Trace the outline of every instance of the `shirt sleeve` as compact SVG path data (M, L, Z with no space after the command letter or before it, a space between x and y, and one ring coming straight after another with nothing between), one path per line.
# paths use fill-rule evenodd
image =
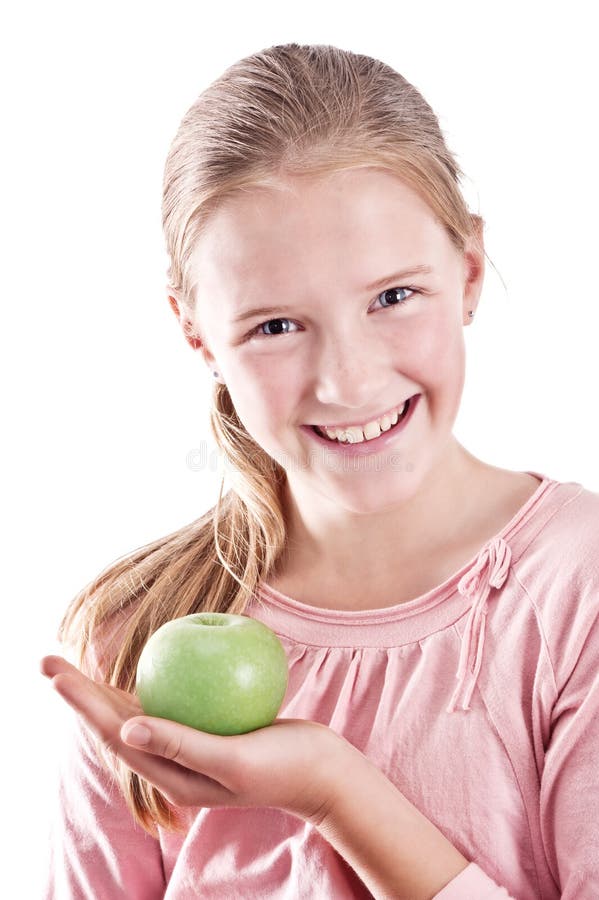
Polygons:
M583 627L571 620L558 645L554 665L558 695L552 711L550 737L546 751L542 776L540 802L541 831L547 863L563 900L594 900L599 894L599 599L580 603L576 615L583 621Z
M561 900L595 900L599 895L599 717L599 603L586 597L578 606L576 615L553 645L555 680L557 696L551 713L548 738L540 785L540 826L545 856ZM510 896L504 888L498 886L475 863L471 863L435 896L435 900L466 900L473 897L488 900Z
M65 735L63 756L60 760L54 814L51 818L49 864L43 900L162 900L167 889L160 841L144 830L135 820L123 796L115 775L108 770L97 750L95 740L81 717L72 711L70 731ZM82 667L84 673L95 680L105 680L107 660L121 639L124 614L104 624L101 633L88 645Z
M500 886L488 876L484 872L476 863L472 862L440 891L435 895L434 900L471 900L475 898L479 900L514 900L505 888Z
M59 765L58 792L50 825L50 840L49 865L44 890L44 900L63 898L74 900L156 900L163 897L166 889L160 844L135 821L124 799L117 781L101 762L90 734L79 718L74 715L72 730L64 744L67 750Z

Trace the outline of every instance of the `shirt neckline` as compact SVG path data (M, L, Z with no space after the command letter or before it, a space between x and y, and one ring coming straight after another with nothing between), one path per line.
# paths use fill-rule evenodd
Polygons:
M524 470L540 480L536 490L499 532L483 544L477 553L463 566L442 583L414 599L392 606L367 610L337 610L312 606L294 599L269 586L266 582L260 582L252 601L252 615L261 610L260 618L278 633L299 640L324 646L347 646L349 638L352 646L386 646L395 645L399 636L404 643L421 637L456 620L468 607L468 600L458 592L457 586L461 579L476 563L484 549L499 539L506 540L516 534L525 523L544 496L558 486L559 482L542 473L530 470ZM381 637L380 627L387 624L386 636ZM357 634L355 626L360 626Z

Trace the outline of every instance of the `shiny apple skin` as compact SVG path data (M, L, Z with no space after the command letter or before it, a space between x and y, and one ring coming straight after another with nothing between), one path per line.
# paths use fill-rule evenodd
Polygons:
M271 724L276 717L284 698L288 682L288 665L285 650L277 635L260 621L247 616L222 613L203 612L185 616L166 622L151 635L143 649L138 662L136 677L136 693L146 715L169 719L209 733L227 735L246 733Z

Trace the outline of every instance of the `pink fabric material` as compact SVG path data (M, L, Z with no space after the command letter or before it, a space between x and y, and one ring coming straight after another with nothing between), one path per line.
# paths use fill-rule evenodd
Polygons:
M510 522L459 572L429 593L395 607L359 612L326 610L295 601L262 584L245 611L277 632L289 657L289 687L279 716L311 719L328 725L367 755L424 815L428 816L471 863L437 895L438 900L555 900L596 900L599 893L599 495L574 482L559 482L532 471L541 480L535 493ZM300 819L276 809L189 809L185 836L162 831L156 840L137 827L109 776L99 764L84 728L78 726L71 759L65 761L52 837L52 859L45 898L82 900L219 898L301 900L372 897L356 874L315 829Z

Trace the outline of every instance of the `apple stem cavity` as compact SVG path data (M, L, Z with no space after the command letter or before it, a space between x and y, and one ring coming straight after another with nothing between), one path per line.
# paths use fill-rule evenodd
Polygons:
M228 624L226 620L220 618L219 614L215 614L211 615L206 615L196 620L195 624L202 626L224 626Z

